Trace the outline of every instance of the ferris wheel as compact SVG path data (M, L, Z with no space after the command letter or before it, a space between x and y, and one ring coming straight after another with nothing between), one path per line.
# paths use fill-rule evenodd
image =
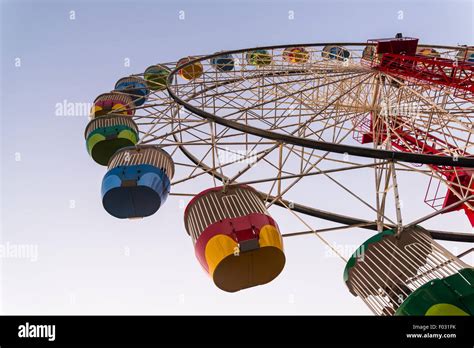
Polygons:
M418 45L418 39L397 36L397 38L369 40L365 43L339 43L305 44L253 48L183 58L176 63L162 63L150 66L143 73L118 79L113 91L97 96L85 134L88 152L97 163L108 167L102 182L102 201L106 211L116 218L143 218L155 214L170 195L186 197L189 201L183 216L185 228L193 243L198 261L219 289L230 292L268 283L279 275L285 264L283 239L311 234L332 249L346 264L343 277L351 293L361 298L376 315L474 314L474 269L446 249L440 241L474 242L473 233L423 228L422 223L462 210L474 226L473 140L474 94L474 47ZM353 228L365 229L373 234L348 260L330 245L323 235L334 231L350 233ZM281 231L271 212L281 209L292 217L303 230ZM426 193L400 198L405 184L419 180L426 182ZM416 209L424 203L433 210L408 222L403 212ZM330 227L315 228L317 219L331 223Z

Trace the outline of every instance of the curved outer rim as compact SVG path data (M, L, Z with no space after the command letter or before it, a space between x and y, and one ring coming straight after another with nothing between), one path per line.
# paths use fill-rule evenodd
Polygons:
M333 213L292 202L294 206L293 210L303 214L346 225L364 224L360 228L371 230L377 230L377 226L374 222L348 216ZM314 46L323 46L331 43L323 43L321 44L295 44L275 46L268 46L237 50L216 52L215 54L199 57L185 64L190 65L197 61L214 58L223 54L232 54L245 52L249 50L262 49L276 49L297 46L303 47ZM452 232L433 230L428 230L434 239L449 241L474 243L474 235L460 232ZM178 98L170 88L172 80L181 67L177 67L170 72L167 83L167 89L170 96L179 104L183 106L188 110L194 112L186 106L190 106L185 102ZM183 154L194 163L205 169L210 169L192 155L183 145L178 145ZM421 47L427 47L453 49L460 49L463 47L457 46L425 45L418 45ZM346 45L344 46L354 45L361 46L374 44L368 43L339 43L336 45ZM210 114L203 112L204 116L200 115L198 111L197 115L205 118L212 119L212 117L217 118L216 122L222 119ZM208 173L221 181L227 179L214 171ZM275 204L281 207L289 206L290 201L282 200L284 202L276 201ZM271 202L275 197L268 197ZM392 153L389 151L382 151L386 153ZM263 197L267 196L259 192Z
M377 226L375 222L349 216L337 214L322 210L317 209L307 206L281 199L274 202L275 205L285 208L292 203L293 207L292 210L303 214L345 225L363 225L357 228L369 229L367 230L377 231ZM474 234L471 234L459 232L451 232L425 229L431 234L433 239L446 241L474 243ZM186 149L185 145L178 145L181 151L189 160L202 169L208 171L209 175L213 176L221 182L228 180L228 178L215 171L200 161ZM269 202L273 201L276 197L272 196L267 196L266 194L256 190L258 194ZM177 135L173 133L173 137L178 143ZM387 224L388 227L394 228L397 226Z
M411 153L384 150L339 144L330 143L314 140L301 138L294 136L276 133L259 128L242 124L238 122L226 119L204 111L189 104L177 96L171 88L173 80L179 70L196 62L199 62L217 57L223 54L234 54L261 49L279 49L289 47L316 47L329 45L352 46L375 45L368 43L316 43L314 44L292 44L286 45L258 47L219 52L214 54L197 58L172 70L167 81L167 90L172 99L189 111L199 116L213 121L224 126L257 136L298 146L324 151L339 153L346 153L351 155L369 158L384 159L389 159L397 161L412 163L474 168L474 158L464 157L453 157ZM444 48L451 49L460 49L463 47L455 46L423 45L418 45L422 47Z

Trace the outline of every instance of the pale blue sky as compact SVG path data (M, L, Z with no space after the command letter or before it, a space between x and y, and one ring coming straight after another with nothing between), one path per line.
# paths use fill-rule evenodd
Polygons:
M117 313L149 314L176 313L240 313L368 314L366 307L347 292L341 279L343 266L337 259L324 259L324 248L314 239L291 240L287 244L288 264L283 274L272 284L236 294L225 294L214 288L195 261L191 244L182 226L182 213L173 197L159 214L143 221L117 221L106 214L100 203L100 182L105 170L92 162L86 153L83 136L87 116L59 117L55 115L55 105L65 100L73 102L91 102L100 93L111 90L119 77L143 71L150 64L177 60L183 56L211 53L220 50L277 44L342 41L363 42L370 38L393 36L397 32L420 38L420 42L447 45L474 44L473 1L246 1L242 0L226 1L1 1L1 148L2 201L1 214L2 240L6 242L39 245L38 261L4 258L1 276L3 312L8 314ZM347 239L340 242L357 243L367 237L367 232L357 232L357 239ZM288 20L288 11L294 11L295 20ZM185 20L179 20L180 10L185 11ZM124 67L124 59L130 59L130 67ZM75 11L75 20L70 20L70 11ZM455 227L468 228L464 221ZM75 200L75 208L70 208L70 200ZM130 256L124 256L124 248L130 251ZM18 57L22 66L15 66Z

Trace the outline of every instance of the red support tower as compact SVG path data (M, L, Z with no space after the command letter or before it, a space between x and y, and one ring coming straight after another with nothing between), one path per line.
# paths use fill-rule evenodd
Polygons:
M375 45L375 53L369 63L373 69L380 71L387 75L397 77L405 80L421 82L432 88L448 88L454 91L454 95L469 101L474 101L474 63L435 57L416 55L418 39L398 37L390 39L369 40L368 42ZM443 156L456 154L457 156L470 157L469 153L461 151L456 147L420 129L414 127L401 117L397 117L389 126L391 143L394 148L404 152L416 152ZM474 170L467 168L439 166L430 165L432 169L441 175L450 187L443 199L441 206L445 208L474 193ZM362 121L356 139L363 143L378 142L383 142L387 137L387 125L382 125L375 130L371 113L370 118ZM467 216L473 227L474 225L474 210L470 209L469 205L474 206L474 200L470 200L447 211L459 210L464 209ZM424 201L428 203L427 196ZM435 207L434 203L429 205Z
M406 80L412 80L421 81L436 88L441 85L454 90L454 96L474 102L474 64L466 61L459 62L451 59L437 58L416 55L412 56L387 53L382 56L380 63L375 68L378 70L393 76L402 77Z
M467 60L456 60L437 57L433 57L416 54L418 39L405 37L388 39L374 39L368 40L368 43L375 45L375 55L368 61L373 68L395 77L400 77L406 80L421 82L434 88L438 88L441 86L454 90L454 96L470 101L474 101L474 62Z

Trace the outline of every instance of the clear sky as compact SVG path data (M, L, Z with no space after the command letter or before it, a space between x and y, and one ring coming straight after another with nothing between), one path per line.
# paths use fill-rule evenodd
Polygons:
M85 149L83 134L88 116L59 116L55 114L56 104L64 102L89 103L100 93L110 91L118 78L143 71L147 66L160 62L175 61L184 56L263 45L320 42L363 42L370 38L393 36L397 32L417 37L424 43L452 45L474 43L474 6L472 1L274 1L243 0L223 1L42 1L1 1L1 215L2 243L37 246L37 258L1 258L2 312L8 314L116 314L215 314L289 313L314 314L369 314L369 309L349 294L342 281L343 264L336 258L328 258L324 248L313 236L289 241L286 246L288 262L284 272L271 284L235 294L224 293L215 288L203 272L195 259L190 240L184 231L178 199L172 197L157 215L140 221L118 221L108 215L101 206L100 182L105 170L92 162ZM338 241L356 245L368 237L367 232L356 231L354 237ZM472 231L465 219L454 224L455 228ZM452 214L453 219L463 219L463 214ZM294 20L289 20L289 10L294 12ZM286 233L293 227L283 223ZM180 21L180 11L184 11L185 19Z

